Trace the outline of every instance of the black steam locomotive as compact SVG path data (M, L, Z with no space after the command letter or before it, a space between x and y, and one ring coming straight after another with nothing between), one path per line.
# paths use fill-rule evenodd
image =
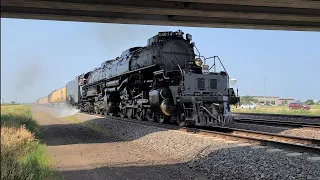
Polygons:
M223 125L232 121L232 116L229 105L238 103L239 99L232 88L229 88L229 78L226 71L218 72L209 72L209 66L203 63L204 57L197 56L194 51L195 45L190 34L186 34L186 38L181 30L174 32L160 32L156 35L148 40L148 44L143 47L133 47L123 52L120 57L103 62L100 67L79 76L66 84L66 95L67 103L72 105L82 111L113 116L118 115L122 117L136 118L142 120L156 121L162 123L171 122L181 126L190 125L198 125L202 126L213 125Z

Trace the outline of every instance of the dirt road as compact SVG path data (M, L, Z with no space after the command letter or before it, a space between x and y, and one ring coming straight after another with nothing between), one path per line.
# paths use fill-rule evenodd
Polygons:
M44 111L38 107L33 107L34 118L39 122L43 131L43 136L48 148L49 153L54 156L56 163L56 169L60 172L64 179L110 179L114 180L121 179L173 179L207 179L205 174L189 169L177 159L169 159L168 157L162 156L157 152L148 150L129 141L122 141L113 137L107 136L93 130L87 126L55 117Z

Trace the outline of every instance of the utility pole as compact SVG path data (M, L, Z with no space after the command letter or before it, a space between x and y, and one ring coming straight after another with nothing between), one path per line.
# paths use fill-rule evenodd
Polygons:
M265 102L264 103L266 104L266 100L265 87L265 76L263 74L262 76L264 80L264 100Z

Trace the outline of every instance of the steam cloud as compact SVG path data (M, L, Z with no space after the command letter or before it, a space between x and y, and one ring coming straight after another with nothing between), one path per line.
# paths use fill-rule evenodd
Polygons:
M55 112L56 116L61 117L59 118L70 116L76 115L76 114L81 111L77 109L72 107L65 104L64 105L60 105L60 106L55 108Z

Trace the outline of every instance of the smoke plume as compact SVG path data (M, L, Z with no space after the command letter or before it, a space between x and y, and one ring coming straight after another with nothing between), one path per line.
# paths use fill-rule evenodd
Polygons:
M32 64L28 64L25 66L21 66L19 70L17 72L18 74L16 82L16 87L18 91L22 92L27 89L33 87L37 85L37 81L39 81L42 67L41 66L39 63L34 63Z
M96 34L97 34L98 41L102 43L106 47L106 51L119 53L131 47L138 46L143 46L147 45L147 40L157 34L158 32L163 31L168 31L168 27L162 26L137 25L125 24L99 24L99 26Z

